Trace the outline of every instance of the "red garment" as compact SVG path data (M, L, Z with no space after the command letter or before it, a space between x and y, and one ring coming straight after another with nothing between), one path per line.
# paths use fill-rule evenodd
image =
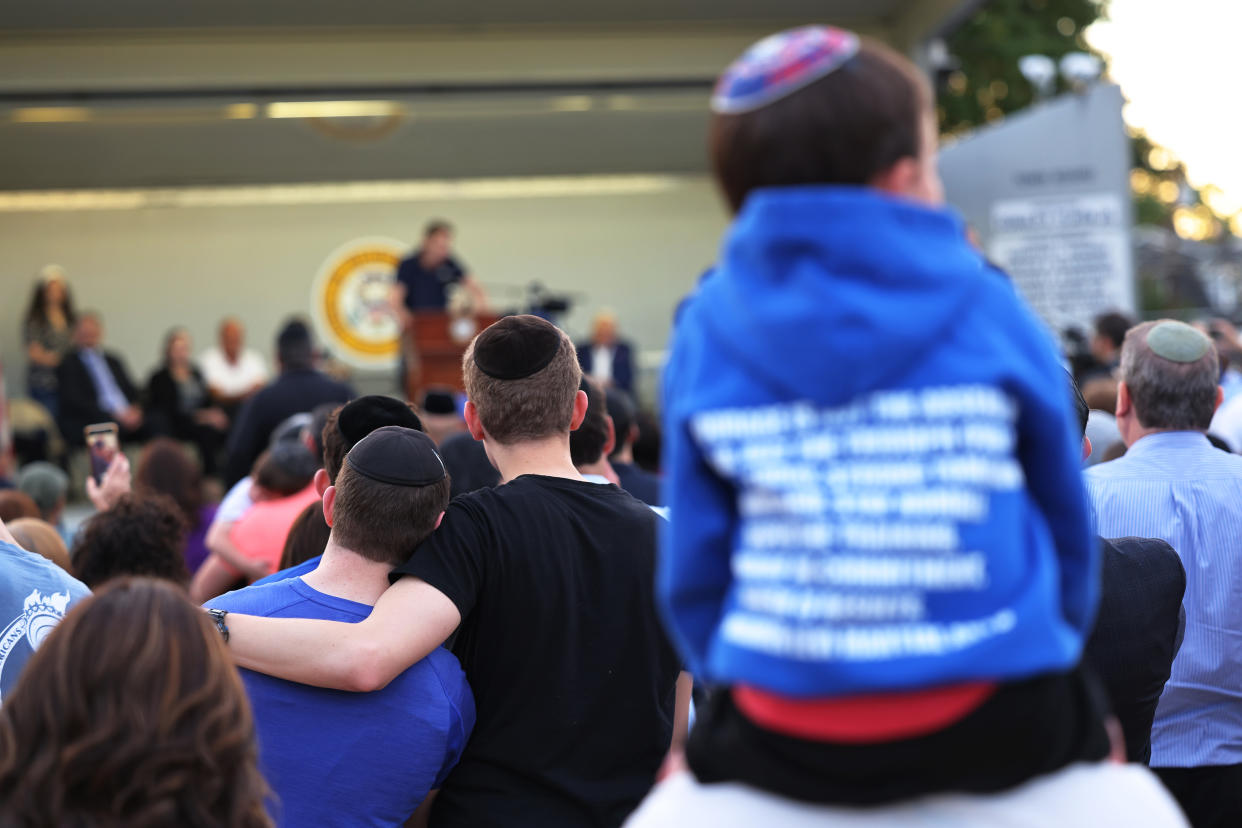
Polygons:
M296 494L275 500L256 502L231 528L229 537L238 550L247 558L261 560L268 564L268 572L275 572L279 565L285 542L293 523L307 505L318 501L320 497L312 483ZM241 573L222 561L233 572L240 577Z
M963 718L984 703L996 689L995 683L975 682L917 691L885 693L826 699L794 699L773 694L744 685L732 687L733 701L738 710L757 725L773 732L808 740L863 744L915 738L944 728Z

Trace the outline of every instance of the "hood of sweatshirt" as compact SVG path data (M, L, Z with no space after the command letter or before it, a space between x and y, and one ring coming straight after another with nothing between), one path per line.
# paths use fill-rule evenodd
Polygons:
M945 338L946 328L961 323L972 300L983 292L990 281L1004 279L967 240L964 222L948 208L933 208L862 187L810 186L755 191L747 200L728 233L717 269L704 281L694 299L696 314L713 344L728 354L730 363L779 397L808 399L826 405L836 405L875 388L890 384ZM855 370L834 371L832 384L808 382L808 365L852 365Z

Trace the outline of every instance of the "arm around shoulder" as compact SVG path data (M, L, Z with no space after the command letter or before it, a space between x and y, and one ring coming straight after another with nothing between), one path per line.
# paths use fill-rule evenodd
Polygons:
M378 691L441 644L458 625L462 616L448 596L418 578L406 577L393 584L380 598L370 616L357 624L306 619L281 619L229 614L229 645L239 666L299 683L358 692Z

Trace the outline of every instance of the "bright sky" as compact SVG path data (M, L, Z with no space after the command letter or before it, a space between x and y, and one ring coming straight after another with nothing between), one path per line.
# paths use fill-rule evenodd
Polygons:
M1143 129L1152 140L1168 149L1186 164L1190 181L1197 187L1212 184L1224 191L1215 207L1227 215L1242 209L1242 103L1238 98L1238 81L1242 73L1242 2L1234 0L1110 0L1108 20L1099 22L1087 30L1088 41L1111 58L1111 76L1121 87L1129 102L1125 112L1127 124Z

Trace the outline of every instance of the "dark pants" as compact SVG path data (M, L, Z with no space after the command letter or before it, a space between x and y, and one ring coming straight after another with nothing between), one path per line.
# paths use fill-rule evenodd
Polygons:
M1101 689L1080 670L1001 685L977 710L939 731L912 739L868 744L848 744L806 741L763 730L735 709L729 691L714 692L690 734L686 752L691 771L701 783L738 782L791 799L818 804L861 806L880 805L948 792L988 794L1011 789L1035 777L1054 772L1075 762L1098 762L1107 756L1110 745L1103 723L1105 706Z
M1242 827L1242 764L1223 766L1206 766L1187 768L1151 768L1177 801L1194 828L1215 828L1219 826Z

